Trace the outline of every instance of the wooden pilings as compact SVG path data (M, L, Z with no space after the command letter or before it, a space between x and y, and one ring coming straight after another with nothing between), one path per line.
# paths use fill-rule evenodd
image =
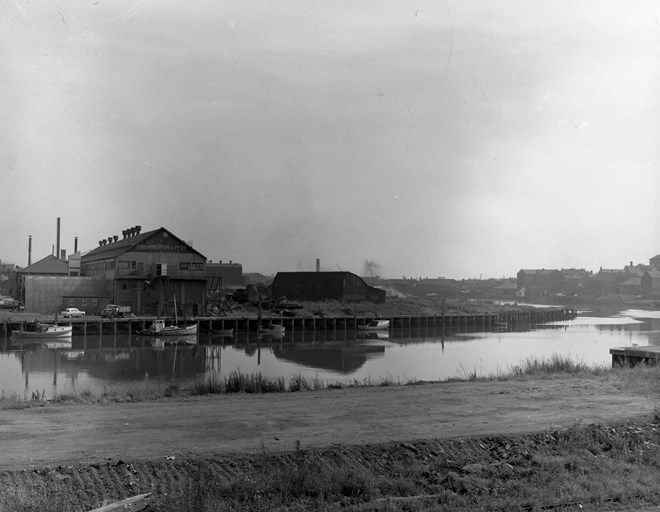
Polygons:
M495 325L504 323L523 326L527 324L544 323L574 318L578 315L575 310L554 308L511 311L498 314L461 314L444 312L434 315L403 315L386 317L390 322L390 329L403 328L443 328L449 330L480 327L489 328ZM288 332L294 332L299 330L322 331L350 330L373 319L373 317L339 316L335 317L263 317L263 320L272 320L285 326ZM67 321L74 327L74 335L102 334L127 334L142 330L153 320L149 318L116 318L112 319L82 318ZM198 324L199 332L209 332L215 329L234 329L234 332L250 332L258 330L259 319L249 317L235 318L200 317L193 320ZM26 329L26 321L15 322L5 320L0 322L0 337L9 337L13 331Z

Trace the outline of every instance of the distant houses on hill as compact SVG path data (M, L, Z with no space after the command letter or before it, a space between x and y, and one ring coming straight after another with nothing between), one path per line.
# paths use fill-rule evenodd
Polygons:
M636 265L632 263L620 269L609 269L601 268L597 273L589 272L583 269L523 269L518 272L517 277L518 294L522 297L532 299L552 295L577 295L597 298L611 296L621 296L645 299L660 299L660 254L650 259L648 265L640 264Z

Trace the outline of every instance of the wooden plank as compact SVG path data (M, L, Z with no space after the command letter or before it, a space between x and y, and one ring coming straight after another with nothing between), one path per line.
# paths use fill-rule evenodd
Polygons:
M148 506L152 493L147 493L138 495L110 504L88 511L91 512L116 512L120 511L129 512L134 512L143 510Z

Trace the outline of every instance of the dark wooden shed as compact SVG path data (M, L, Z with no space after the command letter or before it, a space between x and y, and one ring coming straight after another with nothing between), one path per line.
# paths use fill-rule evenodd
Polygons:
M386 294L384 290L369 286L362 278L350 272L278 272L271 285L272 297L279 297L284 296L292 300L331 300L354 301L366 301L378 303L384 303Z

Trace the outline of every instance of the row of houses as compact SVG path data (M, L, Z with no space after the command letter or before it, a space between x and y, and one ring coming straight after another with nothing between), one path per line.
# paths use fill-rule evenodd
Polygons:
M549 295L577 295L599 297L613 295L618 295L646 299L660 299L660 254L650 259L648 265L631 263L620 269L606 269L602 268L596 273L580 269L521 269L517 275L517 287L519 296L532 299Z
M14 286L9 294L20 300L29 312L54 313L65 307L77 307L91 314L99 313L108 303L131 307L136 314L163 316L172 315L175 307L185 314L195 316L202 315L214 306L225 294L246 286L241 265L231 261L214 263L164 227L143 233L139 225L122 232L122 238L115 236L100 240L98 246L88 252L72 254L66 261L51 255L15 272ZM271 285L273 295L299 300L335 299L339 300L385 302L385 292L372 287L359 277L349 272L286 272L277 274Z

